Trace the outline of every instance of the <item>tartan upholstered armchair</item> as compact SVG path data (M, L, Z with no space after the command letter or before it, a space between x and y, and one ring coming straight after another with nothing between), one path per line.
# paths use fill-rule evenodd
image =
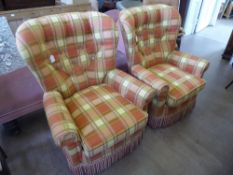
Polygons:
M207 69L209 64L206 60L176 50L176 40L180 26L181 20L178 11L173 7L165 5L153 5L149 6L138 7L122 11L120 14L120 20L124 41L125 41L128 63L132 75L143 81L155 89L157 93L149 108L149 125L155 128L158 127L164 127L178 120L191 111L195 104L197 94L204 88L205 82L201 77Z
M155 94L155 90L142 82L119 70L115 69L116 46L117 40L117 31L113 20L109 17L98 12L87 12L85 13L73 13L47 16L27 21L20 26L16 34L17 46L21 55L26 61L44 90L44 106L48 121L55 143L62 148L67 158L70 168L74 174L94 174L103 170L132 150L138 145L142 137L143 130L147 122L147 114L144 110Z

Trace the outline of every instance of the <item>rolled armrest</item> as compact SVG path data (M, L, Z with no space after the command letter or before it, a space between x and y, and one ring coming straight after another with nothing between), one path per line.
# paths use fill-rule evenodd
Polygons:
M140 81L128 74L122 71L116 69L111 71L107 74L106 80L105 78L105 83L109 84L111 86L118 91L121 95L129 100L142 109L146 109L147 105L151 102L155 94L155 90L149 86Z
M168 63L169 63L181 69L182 70L194 75L198 77L203 77L204 72L208 69L209 63L207 60L200 58L196 56L193 56L189 54L178 51L174 51L169 55L168 59Z
M157 106L161 106L164 105L167 99L168 92L169 90L169 86L167 82L161 79L161 78L154 74L153 73L142 66L140 65L136 65L131 68L131 73L137 78L147 84L154 88L156 91L155 98L153 102L156 103Z
M72 163L72 165L80 163L82 159L80 138L78 133L77 128L66 106L60 93L56 91L52 91L50 92L46 92L44 95L43 101L46 114L50 129L51 129L52 135L56 145L60 146L65 152L66 156L68 157L69 163Z

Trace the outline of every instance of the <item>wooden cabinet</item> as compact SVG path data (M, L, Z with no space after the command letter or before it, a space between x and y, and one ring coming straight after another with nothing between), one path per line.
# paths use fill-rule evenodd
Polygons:
M37 7L44 6L55 5L55 0L32 0L34 1L30 0L0 0L3 5L4 9L6 10L21 9L26 8Z

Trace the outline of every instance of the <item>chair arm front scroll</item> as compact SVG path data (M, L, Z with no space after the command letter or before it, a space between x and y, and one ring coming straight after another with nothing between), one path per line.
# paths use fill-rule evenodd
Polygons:
M169 55L168 59L168 63L169 63L181 69L182 70L194 75L198 77L203 77L204 72L208 69L209 63L207 60L200 58L196 56L189 55L189 54L178 51L174 51Z
M43 101L46 114L50 129L51 129L52 135L54 140L56 144L57 145L63 149L69 161L72 165L76 165L80 163L82 160L82 151L80 138L78 133L77 128L66 106L60 93L56 91L52 91L50 92L45 92Z
M105 81L105 82L118 91L121 95L129 100L142 109L146 109L148 105L152 100L154 96L156 91L154 89L140 81L128 74L122 71L116 69L111 71L107 74Z
M169 86L167 82L163 80L162 79L140 65L136 65L131 68L131 73L137 78L145 83L149 85L156 90L155 98L154 98L153 102L156 103L156 106L160 106L164 105L167 99L168 92L169 90Z

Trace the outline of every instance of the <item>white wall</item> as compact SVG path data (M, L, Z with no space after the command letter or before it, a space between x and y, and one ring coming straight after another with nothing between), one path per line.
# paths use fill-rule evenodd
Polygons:
M188 35L194 33L197 22L198 17L202 1L203 0L190 0L190 3L188 9L187 15L184 26L184 30L186 35Z
M195 32L199 32L200 31L207 27L210 23L212 19L213 15L214 14L216 5L218 0L203 0L203 2L201 8L200 14L197 25L195 31Z
M188 10L187 17L185 22L184 29L186 35L192 34L196 32L198 32L210 25L215 25L217 20L217 17L221 7L222 2L225 2L225 0L190 0L190 4Z
M62 3L67 4L84 4L88 2L90 0L61 0Z

